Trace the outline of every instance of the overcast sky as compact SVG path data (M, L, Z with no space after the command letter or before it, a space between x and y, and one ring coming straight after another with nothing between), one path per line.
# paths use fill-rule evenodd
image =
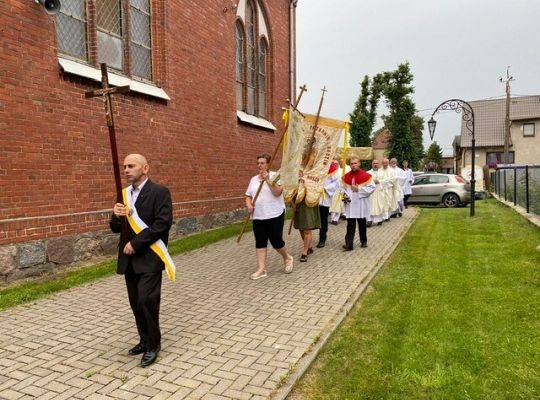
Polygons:
M510 72L516 80L512 85L512 93L517 95L540 94L540 0L299 0L297 14L298 84L306 83L309 90L302 101L301 108L309 112L316 112L322 87L326 84L328 91L322 114L333 118L347 119L359 94L359 84L365 74L371 75L393 69L402 61L409 61L414 75L415 92L413 97L419 110L433 108L446 99L455 97L470 100L504 96L504 86L497 79L506 74L506 66L511 66ZM458 115L452 113L436 116L438 123L435 138L442 147L445 154L452 154L451 142L455 134L459 134L460 121ZM427 126L424 133L426 147L430 143ZM432 111L419 112L428 121Z

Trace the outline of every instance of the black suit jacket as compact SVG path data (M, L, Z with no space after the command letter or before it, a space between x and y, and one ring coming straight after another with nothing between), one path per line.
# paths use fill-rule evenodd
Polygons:
M124 274L130 264L136 274L155 272L161 272L164 268L164 264L158 256L151 250L150 245L160 239L167 245L169 231L172 225L173 220L171 196L169 190L165 187L148 180L143 187L135 203L135 207L140 218L145 222L148 227L136 235L127 222L127 237L123 234L121 234L119 245L117 272L119 274ZM117 233L121 233L122 229L122 224L121 219L112 214L110 222L110 227L113 232ZM130 242L135 251L134 255L128 256L123 253L124 245Z

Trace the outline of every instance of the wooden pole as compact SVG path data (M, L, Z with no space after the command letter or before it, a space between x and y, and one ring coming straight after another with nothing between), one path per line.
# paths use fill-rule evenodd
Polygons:
M122 188L118 153L116 139L115 127L113 115L112 94L117 93L126 93L130 91L130 86L110 87L108 78L107 63L100 63L102 79L101 77L102 89L91 91L85 93L85 98L92 98L101 96L103 101L106 115L106 119L108 128L115 182L116 200L117 203L123 203ZM123 235L126 239L127 227L127 220L122 217L122 229Z
M315 125L314 126L309 145L308 150L304 156L304 158L302 161L302 166L306 168L309 161L309 157L312 151L315 140L315 136L319 121L325 94L327 91L325 86L322 90L322 95L320 101L316 117ZM296 215L296 208L297 207L293 208L293 213L289 227L288 231L288 235L290 235L292 230L293 223ZM294 199L295 206L297 205Z
M276 146L272 155L268 169L269 173L277 156L278 151L281 146L289 126L290 117L281 136L279 141ZM304 93L307 89L306 85L300 86L300 92L294 104L291 104L292 108L296 110L299 103ZM244 221L241 230L237 239L237 243L240 243L250 218L249 212ZM252 202L254 207L263 186L264 181L260 183Z

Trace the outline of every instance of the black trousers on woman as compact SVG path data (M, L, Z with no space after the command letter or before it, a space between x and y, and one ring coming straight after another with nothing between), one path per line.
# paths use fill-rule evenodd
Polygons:
M359 230L360 241L362 245L367 245L367 227L366 218L347 218L347 229L345 239L345 246L347 250L352 250L354 246L353 245L356 228L356 224L358 224Z

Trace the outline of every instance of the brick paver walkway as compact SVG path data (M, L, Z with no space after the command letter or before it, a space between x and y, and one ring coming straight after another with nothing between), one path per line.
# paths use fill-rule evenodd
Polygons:
M248 279L255 266L255 254L252 234L247 234L239 246L231 239L176 257L179 280L174 284L164 283L161 316L163 348L157 363L146 369L138 367L139 357L128 357L126 352L137 340L134 322L129 307L123 278L115 276L92 284L66 291L29 305L20 306L0 313L0 399L7 399L196 399L262 399L270 397L286 378L289 371L327 330L365 277L387 256L416 216L415 209L409 209L404 217L368 230L369 247L348 252L340 251L346 224L342 221L338 227L331 226L327 248L316 250L307 263L297 263L300 246L299 235L294 231L288 241L295 257L295 271L290 275L283 274L280 257L272 252L268 263L269 277L253 282Z

